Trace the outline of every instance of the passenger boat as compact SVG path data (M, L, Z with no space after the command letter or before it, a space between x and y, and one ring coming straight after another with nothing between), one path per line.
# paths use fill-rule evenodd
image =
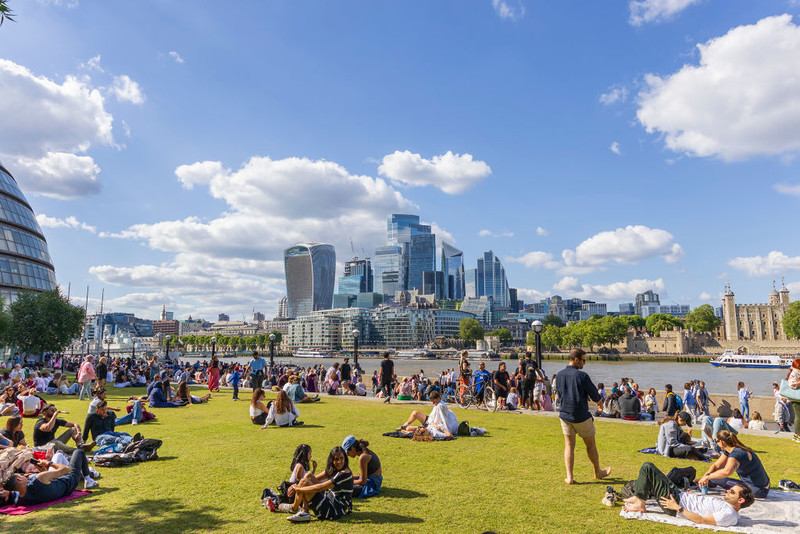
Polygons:
M293 352L293 357L300 358L332 358L333 356L327 351L309 348L299 348Z
M396 353L397 358L420 360L436 359L436 355L432 352L428 350L424 349L412 349L408 350L403 350Z
M723 352L723 354L710 360L709 363L716 367L764 368L787 368L791 367L794 358L787 358L776 355L752 354L738 354L732 350L728 349Z

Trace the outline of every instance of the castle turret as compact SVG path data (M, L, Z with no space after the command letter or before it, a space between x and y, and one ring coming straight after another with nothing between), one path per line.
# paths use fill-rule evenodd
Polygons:
M739 339L739 333L738 328L734 295L728 283L722 301L723 299L723 317L725 328L725 339L728 341L734 341Z
M781 289L779 293L779 299L780 305L789 307L790 303L790 293L788 289L785 285L785 283L782 279L782 285Z

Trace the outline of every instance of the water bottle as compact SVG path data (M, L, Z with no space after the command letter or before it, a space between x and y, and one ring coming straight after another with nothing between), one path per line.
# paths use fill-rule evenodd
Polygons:
M708 492L708 486L706 485L702 486L701 487L701 495L706 496Z

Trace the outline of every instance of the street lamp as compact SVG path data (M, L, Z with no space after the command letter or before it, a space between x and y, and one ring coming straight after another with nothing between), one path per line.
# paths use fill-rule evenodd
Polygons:
M361 369L358 362L358 341L360 332L357 328L352 330L352 334L354 341L354 365L356 370L361 374Z
M135 344L136 342L134 337L132 336L131 335L132 345L132 360L136 361L135 360Z
M211 354L212 361L215 355L216 344L217 340L216 336L215 336L211 338L212 347Z
M110 351L110 346L112 341L111 338L108 338L106 342L107 346L107 351L106 353L109 360L109 362L111 358Z
M270 345L270 367L271 373L274 368L274 346L276 338L276 336L274 333L270 333L269 337Z
M543 329L543 324L540 320L536 320L532 322L532 327L535 334L535 349L536 361L537 365L541 370L542 362L541 333Z
M170 361L169 354L169 349L171 337L171 335L166 335L165 338L166 344L165 359L168 363Z

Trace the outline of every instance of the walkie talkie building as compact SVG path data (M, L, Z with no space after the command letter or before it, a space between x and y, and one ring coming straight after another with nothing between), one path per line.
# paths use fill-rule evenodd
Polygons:
M284 251L285 273L287 292L288 317L296 317L307 315L313 311L328 309L332 307L335 273L335 251L333 245L316 243L301 243L288 248Z

